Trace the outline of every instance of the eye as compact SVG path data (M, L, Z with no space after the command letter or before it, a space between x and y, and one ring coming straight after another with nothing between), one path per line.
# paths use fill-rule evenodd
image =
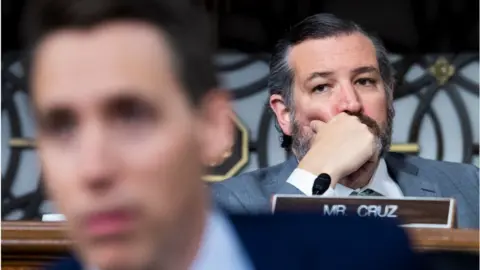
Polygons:
M312 90L312 92L322 92L326 90L328 90L329 87L328 84L323 84L315 86Z
M139 123L147 121L151 119L154 115L153 110L150 106L143 101L138 99L132 98L121 98L112 103L110 113L112 118L123 123Z
M376 84L376 80L371 78L361 78L356 81L356 83L362 86L371 86Z
M57 110L51 112L45 117L39 121L39 127L41 132L48 136L55 137L64 137L69 135L73 133L77 125L77 121L75 116L71 112L64 110Z

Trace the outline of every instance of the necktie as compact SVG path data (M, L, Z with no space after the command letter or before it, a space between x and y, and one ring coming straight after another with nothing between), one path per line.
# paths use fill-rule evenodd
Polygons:
M354 191L348 196L383 196L383 195L371 189L366 189L360 192Z

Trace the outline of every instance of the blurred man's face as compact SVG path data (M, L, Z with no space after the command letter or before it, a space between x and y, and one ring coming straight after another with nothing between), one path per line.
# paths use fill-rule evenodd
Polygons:
M32 81L33 98L38 124L38 148L44 176L49 193L61 212L66 215L71 235L76 242L83 260L103 270L136 268L144 266L152 266L158 258L181 239L186 224L207 207L204 202L204 185L201 181L203 170L202 162L216 137L209 133L220 121L210 121L190 105L176 73L172 68L172 55L162 34L152 26L131 22L104 24L90 30L68 30L50 35L38 47L35 56ZM205 139L202 130L209 134L212 139ZM226 135L219 132L218 136Z

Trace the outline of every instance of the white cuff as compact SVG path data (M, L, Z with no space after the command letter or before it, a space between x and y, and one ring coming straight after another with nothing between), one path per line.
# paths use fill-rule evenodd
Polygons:
M335 197L336 195L335 190L330 187L325 192L325 193L319 196L326 197Z
M308 196L312 196L312 189L317 176L305 170L298 168L296 168L292 173L287 180L287 182L291 184L298 189L303 193ZM319 196L333 197L336 196L335 190L329 187L325 193Z
M312 188L317 176L305 170L298 168L296 168L292 173L287 180L287 182L291 184L298 189L303 193L308 196L312 196Z

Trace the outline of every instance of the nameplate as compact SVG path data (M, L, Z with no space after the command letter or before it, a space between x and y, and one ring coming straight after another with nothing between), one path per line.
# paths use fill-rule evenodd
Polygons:
M273 213L284 212L316 212L323 216L356 215L362 217L393 218L398 220L404 227L431 228L456 228L455 200L448 198L426 198L408 197L401 199L396 199L381 197L327 197L315 196L293 195L282 195L278 194L273 197L272 206Z

